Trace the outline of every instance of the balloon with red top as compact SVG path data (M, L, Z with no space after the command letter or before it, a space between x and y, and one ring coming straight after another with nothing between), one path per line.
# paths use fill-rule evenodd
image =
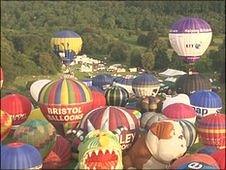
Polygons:
M196 119L196 113L192 107L188 105L181 103L176 103L169 105L165 108L162 110L164 111L162 111L165 116L172 119L181 120L186 120L194 124Z
M75 127L85 114L89 112L92 108L93 97L90 90L88 86L81 82L73 79L68 78L65 78L54 81L52 81L44 86L41 90L39 97L40 108L46 119L52 123L62 136L66 135L64 133L67 129Z
M13 170L24 169L41 169L42 167L42 158L38 150L33 146L28 144L17 142L15 143L11 143L6 145L2 145L1 148L1 169L9 169Z
M4 140L4 139L8 134L9 133L12 126L12 119L11 117L7 112L0 110L1 112L1 141Z
M6 112L12 116L12 120L13 128L14 128L22 123L26 121L31 111L33 106L32 105L31 101L26 97L20 94L10 94L8 95L7 95L2 98L1 99L1 110L5 111Z
M106 106L106 99L104 94L105 93L98 90L99 89L91 88L92 97L93 97L92 109L95 109L102 106Z
M113 106L110 106L106 107L100 107L91 111L87 114L84 116L79 125L79 128L84 130L85 134L86 134L91 131L97 129L103 129L113 131L120 127L124 127L125 128L122 132L122 133L119 137L120 143L123 150L125 150L129 148L138 136L139 124L140 126L139 118L141 117L141 113L135 110L132 110L121 107Z
M225 134L226 130L225 118L225 114L211 114L202 118L197 124L197 129L199 137L201 141L204 145L215 146L220 149L225 148Z
M220 149L210 155L210 156L214 158L218 164L220 168L220 169L224 170L222 169L225 169L225 149L226 151L225 147L224 149Z

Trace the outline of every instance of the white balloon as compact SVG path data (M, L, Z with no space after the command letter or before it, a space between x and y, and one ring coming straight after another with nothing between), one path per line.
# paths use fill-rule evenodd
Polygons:
M51 80L45 79L41 80L38 80L33 83L32 84L30 87L30 93L32 97L35 101L38 101L39 94L41 90L47 83L51 82Z
M177 96L169 98L165 98L167 99L163 101L162 110L163 110L168 106L175 103L182 103L188 105L190 105L190 99L188 95L184 94L178 94Z

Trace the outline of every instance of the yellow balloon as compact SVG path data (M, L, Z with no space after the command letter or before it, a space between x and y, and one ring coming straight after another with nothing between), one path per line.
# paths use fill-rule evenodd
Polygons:
M40 109L41 108L37 108L37 109L32 110L27 120L47 120L43 115Z

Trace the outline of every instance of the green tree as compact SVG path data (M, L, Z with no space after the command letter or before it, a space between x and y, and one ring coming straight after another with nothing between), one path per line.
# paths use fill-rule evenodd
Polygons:
M135 67L142 67L141 56L142 55L140 51L141 50L135 49L131 52L130 59L130 66Z
M148 48L149 47L152 49L155 47L157 42L158 42L159 38L159 37L158 33L156 29L152 29L154 30L149 31L146 37L147 41Z
M155 64L154 68L158 70L165 69L167 68L170 62L169 58L168 57L167 52L165 48L159 48L155 53Z
M112 46L110 53L110 57L111 61L118 62L124 62L126 61L128 57L128 53L127 50L120 46L114 46L113 48Z
M143 46L147 47L148 46L147 42L147 38L145 34L140 34L137 39L137 44Z
M171 58L170 67L170 68L180 70L187 72L188 70L188 64L185 63L182 59L182 57L179 57L174 51Z
M155 57L152 51L148 51L146 52L142 55L142 56L141 60L143 68L148 71L150 71L154 68L155 62Z

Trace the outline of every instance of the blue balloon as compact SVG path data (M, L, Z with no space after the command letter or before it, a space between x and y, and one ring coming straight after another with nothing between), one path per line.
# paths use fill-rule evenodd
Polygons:
M201 147L200 149L198 149L197 153L201 153L210 155L217 151L218 149L214 146L205 146Z
M110 75L108 74L101 74L99 75L98 75L92 78L92 85L97 87L103 90L104 90L110 86L112 85L113 81L114 78Z
M125 85L132 85L133 79L134 78L128 78L120 77L116 77L114 80L114 82Z
M1 169L12 169L10 170L17 169L26 169L33 168L35 167L37 169L42 167L42 159L41 155L37 149L33 146L28 144L20 143L9 143L11 144L3 145L1 147Z

